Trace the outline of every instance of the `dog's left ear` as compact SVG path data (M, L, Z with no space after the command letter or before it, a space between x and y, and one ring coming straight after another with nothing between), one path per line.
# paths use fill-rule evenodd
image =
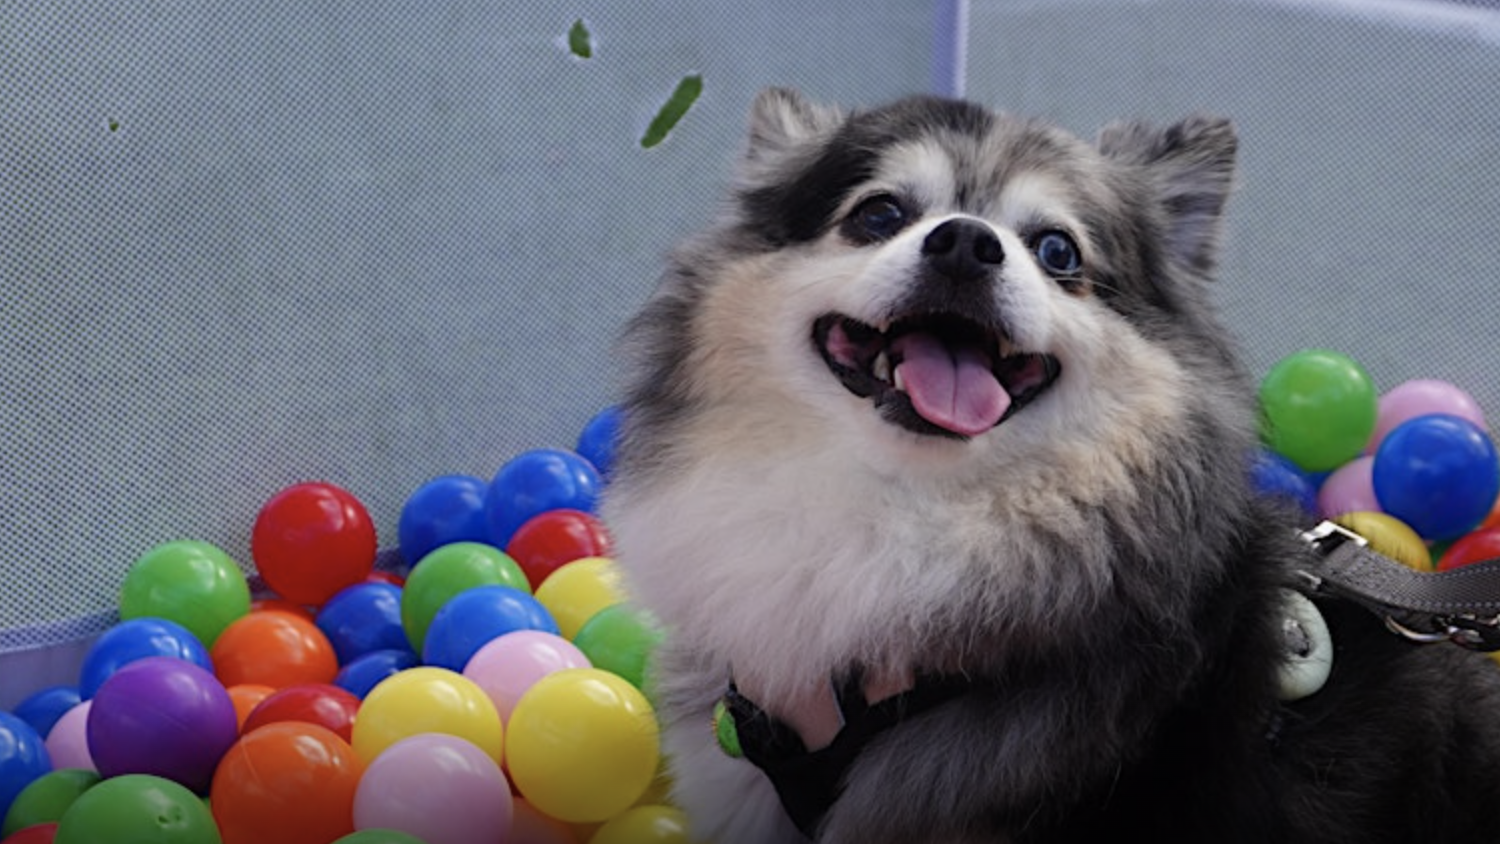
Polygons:
M1099 135L1098 148L1105 156L1127 164L1140 165L1166 219L1165 241L1171 256L1184 265L1201 272L1209 270L1215 262L1224 209L1233 185L1237 138L1230 120L1199 114L1167 128L1155 128L1142 123L1124 123L1107 126Z

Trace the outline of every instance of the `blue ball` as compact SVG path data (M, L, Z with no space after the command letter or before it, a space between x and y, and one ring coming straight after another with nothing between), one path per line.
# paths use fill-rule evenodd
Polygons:
M212 673L213 667L208 651L196 636L180 624L166 619L151 617L140 617L121 622L103 633L86 652L81 669L79 689L82 699L91 700L100 686L122 666L143 658L157 656L181 658L193 663Z
M395 649L371 651L355 659L340 669L333 680L335 685L362 699L381 681L401 671L418 666L421 659L407 646L402 649Z
M333 646L339 665L345 665L362 655L377 650L409 648L409 642L402 624L401 611L402 588L389 583L379 582L366 582L345 587L328 600L318 611L315 622Z
M533 596L513 587L493 585L468 588L447 601L434 616L424 641L423 663L462 672L472 655L490 641L508 633L523 630L536 630L559 635L559 628L548 610Z
M603 482L593 464L575 452L559 449L537 449L519 454L502 466L487 489L485 503L490 533L489 544L504 549L516 530L529 519L543 512L565 508L594 513Z
M1455 539L1477 527L1491 511L1500 492L1500 461L1493 441L1483 429L1465 418L1446 414L1432 414L1411 418L1390 431L1377 448L1372 467L1372 486L1383 511L1404 522L1426 540L1438 543Z
M52 770L52 763L46 750L43 738L29 723L12 713L0 711L0 818L4 817L17 795L29 784Z
M1317 486L1309 475L1289 459L1268 449L1257 449L1251 458L1250 475L1252 487L1262 495L1288 500L1301 508L1309 516L1317 514Z
M580 455L592 463L601 477L607 481L611 474L616 443L619 435L622 414L618 407L612 406L603 409L590 419L581 432L577 441L576 450Z
M435 548L454 542L486 542L489 537L489 528L485 510L485 500L488 484L480 478L464 475L446 475L432 479L421 486L404 503L398 522L398 540L400 553L407 564L414 565Z
M45 738L62 715L82 701L82 697L77 686L65 685L53 685L34 692L18 704L12 713L25 721Z

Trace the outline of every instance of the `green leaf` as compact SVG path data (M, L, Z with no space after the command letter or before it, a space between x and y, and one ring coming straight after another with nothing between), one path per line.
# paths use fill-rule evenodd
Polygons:
M587 59L592 57L592 46L590 33L583 20L579 19L573 24L567 36L569 51L578 58Z
M640 141L642 147L648 149L660 144L686 113L702 93L702 80L700 75L688 75L681 80L674 91L655 116Z

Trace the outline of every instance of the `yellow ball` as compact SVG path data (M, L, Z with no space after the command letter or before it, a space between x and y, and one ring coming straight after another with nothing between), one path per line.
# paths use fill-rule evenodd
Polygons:
M605 557L585 557L568 563L554 570L536 589L535 597L552 615L563 637L571 641L586 622L602 609L623 602L626 598L617 564L612 559Z
M1356 511L1339 515L1333 521L1366 539L1372 549L1409 567L1421 571L1432 571L1433 563L1427 546L1415 530L1400 520L1385 513L1370 511Z
M352 732L352 746L367 765L389 746L407 737L421 733L443 733L464 739L479 747L499 764L503 762L504 742L501 718L493 702L478 684L456 672L441 668L426 666L408 669L390 676L371 689L359 708Z
M589 844L690 844L686 817L680 809L666 805L641 805L625 811L611 819L598 829L589 840Z
M507 729L505 756L515 785L525 799L544 814L572 823L603 822L635 804L656 777L660 755L659 729L653 709L642 693L627 681L610 672L592 668L563 669L542 678L523 694L513 711Z

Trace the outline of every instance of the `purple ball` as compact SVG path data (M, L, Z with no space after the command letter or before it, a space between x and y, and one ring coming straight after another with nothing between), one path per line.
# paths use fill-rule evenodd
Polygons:
M212 673L190 662L170 657L149 657L123 666L101 685L93 700L86 727L89 749L100 774L106 778L123 774L149 774L172 780L200 794L208 792L217 763L237 739L238 724L233 703L224 686Z

